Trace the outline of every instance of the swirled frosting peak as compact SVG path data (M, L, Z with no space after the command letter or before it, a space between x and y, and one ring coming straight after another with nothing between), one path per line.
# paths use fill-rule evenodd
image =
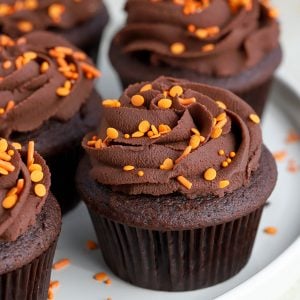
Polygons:
M34 142L29 142L27 149L21 149L21 145L16 143L9 143L5 138L0 138L0 241L14 241L21 235L28 230L29 227L35 224L37 216L40 212L48 195L50 184L50 176L49 169L40 155L34 151Z
M93 88L93 79L99 76L100 72L95 68L85 54L62 38L54 34L46 32L34 32L16 40L14 40L5 35L0 35L0 44L1 48L0 55L0 136L9 137L12 132L26 132L36 130L47 121L52 118L64 122L68 120L75 115L91 95Z
M103 4L101 0L90 0L86 1L70 0L5 0L0 2L0 18L1 32L9 35L13 37L18 37L23 34L38 30L65 29L69 29L95 16Z
M186 69L207 75L224 77L234 75L259 63L266 55L279 46L279 29L277 19L277 11L271 7L268 0L134 0L128 0L126 7L128 17L126 25L116 36L115 42L125 53L134 54L143 61L155 66L167 66L182 69Z
M103 101L104 111L104 118L98 133L87 135L83 141L83 145L90 157L92 166L91 173L92 178L102 184L110 186L112 190L130 194L139 194L162 195L178 192L184 194L189 198L208 195L215 195L222 196L226 192L231 192L249 183L252 172L258 168L261 151L262 139L259 118L249 106L235 95L225 90L174 78L161 77L152 82L140 83L129 86L120 99L108 99Z

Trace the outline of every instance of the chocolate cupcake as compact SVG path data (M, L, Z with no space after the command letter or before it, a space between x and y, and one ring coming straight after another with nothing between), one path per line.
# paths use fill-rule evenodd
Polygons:
M34 142L29 142L27 149L19 150L22 146L16 143L9 144L5 138L0 138L0 300L47 300L52 262L61 225L61 217L59 205L56 200L49 191L50 183L50 175L48 167L43 159L34 149Z
M46 160L53 176L52 191L57 198L64 212L75 206L79 199L75 189L74 177L81 152L80 145L83 135L95 128L99 121L99 113L97 109L99 98L93 87L93 79L101 74L95 68L85 54L58 35L47 32L34 32L14 41L5 35L0 36L1 49L0 54L0 135L22 144L32 140L36 140L36 148Z
M108 21L108 13L105 6L101 0L78 1L74 0L44 1L36 0L23 1L7 0L0 3L0 19L1 33L16 38L30 32L42 30L48 30L60 34L72 43L86 52L96 61L97 56L102 33Z
M111 44L110 53L111 62L119 74L124 87L136 82L151 80L161 75L166 75L217 86L230 90L238 95L252 106L258 115L262 114L271 84L273 75L282 58L282 53L278 42L279 28L276 18L276 11L268 5L266 1L251 0L243 1L220 0L208 1L182 1L164 0L160 1L142 0L128 0L126 7L128 14L127 22L123 29L116 35Z
M88 134L82 142L88 156L80 163L77 175L77 184L90 213L106 263L116 275L133 284L146 288L171 291L191 290L210 286L226 280L240 271L249 259L263 208L275 185L277 174L275 162L269 151L263 146L259 118L247 104L229 91L183 80L161 77L153 82L140 83L130 86L118 100L104 100L104 120L97 134Z

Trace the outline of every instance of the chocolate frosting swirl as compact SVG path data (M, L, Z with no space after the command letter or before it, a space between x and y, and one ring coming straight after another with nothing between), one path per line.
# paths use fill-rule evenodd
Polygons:
M128 0L126 7L128 14L127 24L115 37L116 42L124 52L137 55L143 59L147 58L151 65L165 65L182 69L189 69L202 74L221 77L231 76L254 66L275 48L279 47L279 27L275 17L275 11L267 5L266 1L248 0L250 6L233 9L230 3L239 1L221 0L212 0L208 6L201 10L196 10L192 13L184 13L183 5L178 5L172 0L155 1L145 0ZM173 52L172 47L177 44L177 48ZM179 3L189 2L193 1L177 1ZM194 1L200 3L202 1Z
M38 30L53 30L70 29L79 24L88 20L96 15L103 6L102 0L74 1L76 0L42 0L44 1L36 0L26 0L20 1L7 0L1 1L0 8L0 20L1 32L9 35L13 37L18 37L25 33Z
M230 92L222 89L172 78L161 77L151 83L139 83L128 87L119 100L119 104L112 107L104 107L104 118L96 138L91 133L83 141L83 146L90 157L92 167L91 174L92 178L102 184L111 186L112 190L130 194L138 194L161 195L178 192L184 194L189 198L194 198L198 196L213 195L223 196L225 192L231 192L248 184L252 173L258 168L261 152L262 138L259 120L250 106ZM141 122L145 120L159 129L162 124L169 126L171 130L160 134L155 138L149 138L146 133L141 137L132 137L137 131ZM115 128L118 132L118 138L111 140L107 139L101 146L92 146L99 137L104 140L107 128ZM197 129L202 137L201 144L192 149L186 156L182 157L183 153L188 149L192 139L198 134ZM144 105L138 107L133 105L131 100L134 95L142 95L145 100ZM160 100L167 96L172 102L172 106L168 109L159 108ZM182 96L171 96L170 90L175 86L180 86L183 90ZM167 170L160 167L168 157L175 163L173 167ZM215 178L206 175L208 169L216 171ZM183 176L192 186L188 186L181 182ZM124 166L133 166L134 170L124 171ZM222 128L221 133L217 134L216 126ZM183 102L190 99L194 100L189 103Z
M97 70L93 67L91 61L81 52L61 37L51 33L41 31L28 34L21 38L15 41L4 35L0 36L0 42L2 49L0 53L0 136L8 138L12 132L25 132L32 131L38 128L50 119L55 119L62 122L66 122L74 115L78 112L82 105L86 103L92 92L93 88L93 79L99 75Z
M44 175L42 180L39 183L44 185L46 192L44 196L42 197L37 196L34 190L36 184L32 182L30 172L26 164L27 151L18 151L9 143L7 151L11 150L14 153L11 158L10 162L14 167L14 171L6 175L0 174L0 241L14 241L21 235L28 230L29 227L35 224L37 217L41 210L47 198L50 187L50 175L49 170L44 160L38 153L34 152L34 163L40 165ZM24 185L19 194L15 205L10 208L5 208L3 202L9 192L15 188L19 179L24 180ZM1 142L5 139L0 139Z

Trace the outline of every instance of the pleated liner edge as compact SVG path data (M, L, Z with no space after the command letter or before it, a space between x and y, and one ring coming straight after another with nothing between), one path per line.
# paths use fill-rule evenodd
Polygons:
M210 227L180 231L156 231L137 228L118 223L103 217L90 209L90 213L105 262L116 275L128 282L141 287L149 289L171 291L184 291L198 289L211 286L224 281L238 273L247 263L251 254L263 208L263 206L255 211L234 221Z
M45 252L31 262L24 266L11 272L0 275L0 300L46 300L48 297L48 290L50 281L51 269L57 241L55 241Z

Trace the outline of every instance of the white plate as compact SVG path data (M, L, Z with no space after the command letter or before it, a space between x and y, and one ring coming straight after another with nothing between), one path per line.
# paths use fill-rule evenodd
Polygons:
M300 129L300 120L298 116L300 109L300 92L298 95L279 80L274 87L270 102L266 112L263 127L265 142L272 151L286 150L289 156L282 162L278 163L279 173L278 185L270 199L271 205L265 209L252 256L248 264L238 275L223 283L213 287L197 291L182 293L171 293L151 291L132 286L114 276L104 264L99 250L93 251L86 250L85 245L87 240L96 240L92 225L87 212L83 204L64 218L64 225L54 260L67 257L72 261L71 265L64 270L52 272L52 280L60 280L61 286L55 293L55 300L80 300L84 299L93 300L104 300L111 296L113 300L125 299L136 300L165 299L174 300L213 299L219 296L222 299L297 299L300 274L299 266L300 262L300 241L296 239L300 233L300 206L298 185L300 181L300 172L292 174L287 171L288 160L293 159L300 165L300 143L285 144L287 133L292 129ZM106 55L111 35L122 22L124 15L120 12L123 5L123 0L115 0L106 2L112 12L112 22L107 29L101 53L105 55L101 56L101 69L104 75L99 86L100 93L105 97L119 97L120 89ZM112 286L101 284L93 279L94 274L102 271L107 272L112 280ZM266 235L262 230L267 226L276 226L279 230L277 235L273 236ZM281 77L292 74L285 66L279 73ZM292 0L290 5L294 4L299 1ZM287 18L286 9L284 12Z

